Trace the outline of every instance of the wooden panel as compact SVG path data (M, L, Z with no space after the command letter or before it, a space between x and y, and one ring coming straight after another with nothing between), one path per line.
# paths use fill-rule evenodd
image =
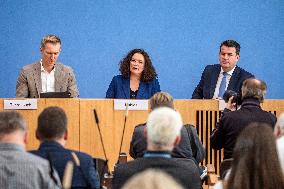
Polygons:
M44 109L45 105L45 100L43 99L39 99L37 102L38 109L36 110L16 110L16 111L21 113L25 120L27 124L28 128L28 142L26 146L26 149L29 150L35 149L38 147L39 143L35 136L35 133L37 125L37 118L41 111ZM1 99L0 102L0 110L2 111L4 107L4 99Z
M99 116L101 132L106 149L106 154L109 161L110 170L112 169L118 158L118 153L122 135L125 111L113 111L113 100L109 99L38 99L38 110L18 110L25 118L28 124L29 130L29 139L27 147L28 150L35 149L38 147L39 143L35 137L35 131L37 123L37 118L40 112L47 106L60 106L66 111L68 118L68 125L69 137L67 145L68 148L75 149L88 153L95 157L104 158L101 142L99 136L98 128L95 122L93 110L96 109ZM219 172L219 166L223 156L223 151L218 151L210 149L210 134L219 118L221 112L218 109L218 100L175 100L175 108L181 113L184 124L190 123L196 127L199 137L206 148L206 160L201 164L205 165L209 163L214 165L216 168L218 174ZM130 111L127 119L122 147L122 152L126 152L128 155L131 137L134 127L138 124L146 122L149 111ZM273 113L278 116L284 111L284 100L267 100L261 105L264 109ZM3 110L3 99L0 99L0 110Z
M79 129L80 131L79 118L80 113L79 110L79 99L46 99L45 106L46 107L52 106L56 106L60 107L64 109L67 116L68 122L68 139L66 144L66 148L72 149L75 150L79 150L79 134L80 136Z
M117 111L113 109L113 100L85 100L81 99L80 104L80 145L80 150L88 153L96 157L104 159L104 155L101 141L100 140L99 131L97 126L95 122L93 110L96 109L100 122L100 128L103 140L105 146L107 159L109 159L109 166L111 170L118 159L119 149L121 141L125 116L125 111ZM128 117L126 123L122 146L122 152L126 152L128 155L130 142L135 125L146 122L148 111L129 111Z

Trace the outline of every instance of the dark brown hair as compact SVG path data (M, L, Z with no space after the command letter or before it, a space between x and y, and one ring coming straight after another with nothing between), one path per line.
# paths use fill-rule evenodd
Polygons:
M237 140L233 153L233 159L232 168L227 182L225 182L226 189L258 189L262 188L269 189L280 189L284 188L284 184L283 175L278 157L275 140L272 129L270 126L264 123L252 123L242 131Z
M241 48L239 43L234 40L227 40L225 41L224 41L221 43L219 52L221 52L221 47L223 46L230 47L234 47L236 50L236 54L239 55L240 53L240 48Z
M48 107L42 111L38 118L37 136L38 136L40 140L51 140L58 139L64 135L65 131L67 131L67 118L65 113L63 109L59 107L54 106L52 107Z
M120 62L120 66L119 70L124 78L130 78L130 62L132 58L132 56L136 53L142 54L143 55L145 60L145 64L143 72L142 71L141 81L146 82L153 81L157 76L155 69L149 56L143 49L132 49Z

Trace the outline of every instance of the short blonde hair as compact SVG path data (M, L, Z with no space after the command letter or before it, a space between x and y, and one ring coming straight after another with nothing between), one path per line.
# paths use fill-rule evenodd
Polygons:
M166 173L160 170L150 169L146 170L131 177L123 186L122 189L183 189L183 188L173 177Z
M174 109L174 100L173 98L169 93L165 92L159 92L155 93L151 98L150 101L150 106L153 111L155 108L162 107L168 107Z
M147 124L147 135L148 141L155 145L162 147L167 146L173 144L177 136L179 136L181 131L182 125L183 125L181 116L179 113L172 109L167 107L160 107L162 108L157 108L150 113L148 117Z
M61 41L59 37L55 35L51 34L48 35L43 37L41 41L41 48L44 48L47 43L57 44L58 42L61 46Z

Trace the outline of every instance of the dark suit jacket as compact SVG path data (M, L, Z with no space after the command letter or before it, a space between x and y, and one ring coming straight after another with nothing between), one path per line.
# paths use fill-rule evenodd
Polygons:
M41 79L41 67L40 62L35 62L35 63L24 66L18 78L16 88L16 97L23 98L39 98L39 94L40 94L42 90ZM56 63L55 66L55 71L54 75L55 79L55 92L65 92L67 91L71 93L71 97L78 97L79 95L75 75L71 67L64 65L60 63Z
M192 95L192 99L212 99L215 91L216 85L220 71L221 71L221 67L218 63L213 65L207 65L204 70L202 74L201 79L199 83L195 89ZM241 87L244 80L249 78L254 77L252 74L237 66L236 67L231 77L230 81L228 85L227 90L231 90L236 92L241 95Z
M261 109L260 104L257 99L245 99L242 104L240 109L236 111L224 113L212 134L210 138L211 147L215 149L219 149L224 148L224 159L232 158L233 149L235 145L237 138L242 130L252 122L260 122L269 124L273 129L276 122L276 117L272 114Z
M58 173L61 181L62 181L65 168L67 162L71 160L72 161L73 159L71 153L71 152L75 152L80 161L80 164L81 170L76 166L74 166L72 182L72 188L86 188L88 183L90 184L92 189L94 188L98 188L100 187L100 183L98 177L97 172L95 169L92 157L86 154L81 152L73 151L66 149L63 146L56 142L50 141L46 142L43 142L40 146L38 150L30 151L34 154L46 159L48 159L48 153L50 158L50 159L53 166L54 166Z
M123 78L122 75L120 75L113 77L113 78L106 93L106 98L123 99L130 99L130 80L128 79ZM144 82L140 81L137 97L135 98L140 99L148 99L152 97L156 92L160 92L160 87L159 83L157 79L152 80L154 81L148 82Z
M164 171L173 177L177 181L184 186L185 189L201 189L201 183L199 175L199 171L197 167L193 161L189 159L178 159L158 157L148 157L146 158L139 158L135 160L128 162L124 164L118 164L115 168L114 172L113 185L113 189L120 189L130 177L149 168L158 169Z
M175 158L183 158L194 159L198 165L205 157L205 150L201 142L198 137L196 129L193 127L191 127L193 132L194 139L193 139L197 147L197 151L196 158L193 157L193 155L190 141L192 140L185 127L182 127L181 132L181 140L179 144L173 150L171 155ZM147 146L147 141L144 135L144 129L146 126L146 124L140 124L135 127L130 145L130 149L129 153L131 157L135 159L143 157L144 153L146 152Z

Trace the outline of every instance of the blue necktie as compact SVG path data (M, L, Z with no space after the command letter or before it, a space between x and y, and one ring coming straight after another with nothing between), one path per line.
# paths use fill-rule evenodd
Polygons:
M219 95L217 96L223 98L223 95L225 91L226 87L226 82L228 74L227 72L223 72L223 78L222 78L219 90Z

